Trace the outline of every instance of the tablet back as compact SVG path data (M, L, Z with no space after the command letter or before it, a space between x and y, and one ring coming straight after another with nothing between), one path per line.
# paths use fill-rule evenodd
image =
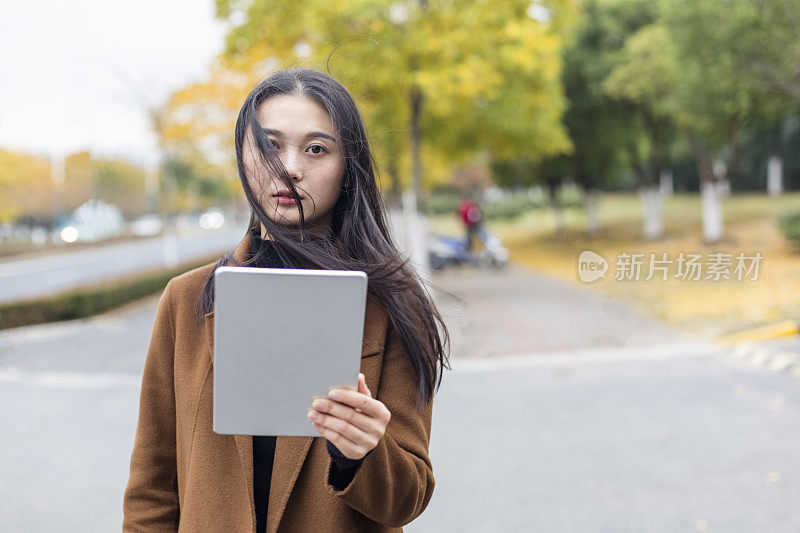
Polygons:
M213 397L213 431L220 434L320 436L306 416L314 397L326 397L330 388L341 386L355 389L359 372L367 290L367 274L362 271L322 270L223 266L215 270Z

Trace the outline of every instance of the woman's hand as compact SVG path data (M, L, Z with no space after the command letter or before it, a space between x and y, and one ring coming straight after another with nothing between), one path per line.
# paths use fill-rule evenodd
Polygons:
M341 388L332 389L329 393L329 399L318 399L313 402L308 414L314 428L336 446L342 454L351 459L361 459L371 450L376 447L385 432L386 427L391 417L391 413L383 403L373 398L366 384L364 375L359 373L357 391Z

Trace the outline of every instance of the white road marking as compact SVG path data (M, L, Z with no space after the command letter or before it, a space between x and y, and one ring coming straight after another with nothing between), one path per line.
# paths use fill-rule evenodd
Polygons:
M542 353L519 354L478 359L451 358L451 369L463 372L480 372L505 369L538 367L547 368L558 368L622 362L646 362L673 359L705 357L715 356L717 348L709 342L682 342L655 346L651 345L616 348L587 349ZM120 386L141 386L141 376L130 374L95 373L75 372L47 372L35 373L27 372L15 367L0 368L0 383L21 383L34 386L57 388L90 388Z
M37 373L27 372L15 367L0 368L0 383L15 383L46 388L76 388L80 389L91 388L127 386L134 387L139 387L141 383L141 376L133 374L91 373L79 372L43 372Z
M479 371L537 367L554 368L581 366L592 364L627 362L645 362L659 360L714 356L719 349L710 342L694 341L676 343L615 348L605 348L583 349L553 352L510 355L476 359L462 358L451 358L452 370L480 372Z

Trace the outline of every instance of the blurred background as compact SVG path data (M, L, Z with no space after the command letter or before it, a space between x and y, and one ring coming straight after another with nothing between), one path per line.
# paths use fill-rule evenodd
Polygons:
M232 130L242 101L257 82L277 69L306 66L330 73L352 93L366 121L394 237L425 278L451 330L453 371L447 372L435 411L431 450L438 485L430 506L409 531L800 531L800 455L800 338L800 0L611 0L357 1L75 2L0 0L0 397L5 438L0 443L0 531L105 531L118 528L136 421L141 372L158 297L169 279L231 251L244 235L249 213L236 169Z

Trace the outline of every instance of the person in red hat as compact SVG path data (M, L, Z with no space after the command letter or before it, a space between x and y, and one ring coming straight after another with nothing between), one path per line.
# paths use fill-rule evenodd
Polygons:
M480 226L482 222L482 214L479 205L471 197L467 196L460 201L457 210L458 214L465 227L467 235L467 250L472 252L475 244L475 238L480 232Z

